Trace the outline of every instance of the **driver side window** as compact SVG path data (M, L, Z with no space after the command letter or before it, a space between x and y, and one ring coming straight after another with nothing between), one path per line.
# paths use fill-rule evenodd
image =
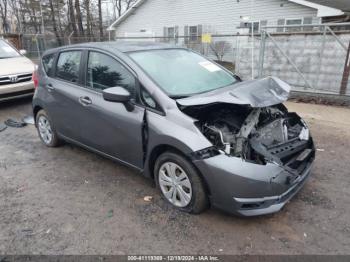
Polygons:
M88 59L87 78L87 86L92 89L101 91L107 88L112 87L120 86L124 88L129 91L132 96L136 95L135 94L135 77L117 61L111 57L107 55L97 52L90 51Z

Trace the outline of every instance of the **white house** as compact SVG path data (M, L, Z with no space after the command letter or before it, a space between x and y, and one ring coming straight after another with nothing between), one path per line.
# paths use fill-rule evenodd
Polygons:
M115 37L148 36L176 38L176 36L188 36L189 41L199 39L195 37L205 33L218 34L236 34L246 28L245 32L254 28L254 32L259 32L261 26L310 24L321 23L322 17L339 16L344 14L341 10L302 0L138 0L133 6L114 22L110 25L109 30L115 31ZM274 30L282 32L289 30L302 30L299 28L277 28Z

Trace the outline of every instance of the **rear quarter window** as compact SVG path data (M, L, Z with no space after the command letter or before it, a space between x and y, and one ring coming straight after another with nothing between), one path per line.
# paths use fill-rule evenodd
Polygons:
M55 54L50 54L48 55L47 55L42 58L42 62L44 70L49 77L53 76L53 69Z

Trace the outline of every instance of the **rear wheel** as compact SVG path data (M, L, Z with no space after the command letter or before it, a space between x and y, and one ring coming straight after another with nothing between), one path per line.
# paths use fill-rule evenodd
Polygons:
M60 141L56 132L52 124L52 123L47 114L44 110L41 110L37 113L36 118L36 124L39 136L41 140L46 146L51 147L55 147L59 145Z
M197 214L203 212L208 207L209 203L203 182L197 171L187 159L178 154L171 152L165 152L159 156L156 162L154 171L156 183L165 199L175 207L185 212Z

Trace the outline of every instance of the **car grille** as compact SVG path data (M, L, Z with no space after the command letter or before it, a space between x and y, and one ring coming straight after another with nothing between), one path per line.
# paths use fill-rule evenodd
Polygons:
M31 81L32 77L32 73L27 73L25 74L21 74L5 76L0 76L0 85L3 85L14 84L22 82Z

